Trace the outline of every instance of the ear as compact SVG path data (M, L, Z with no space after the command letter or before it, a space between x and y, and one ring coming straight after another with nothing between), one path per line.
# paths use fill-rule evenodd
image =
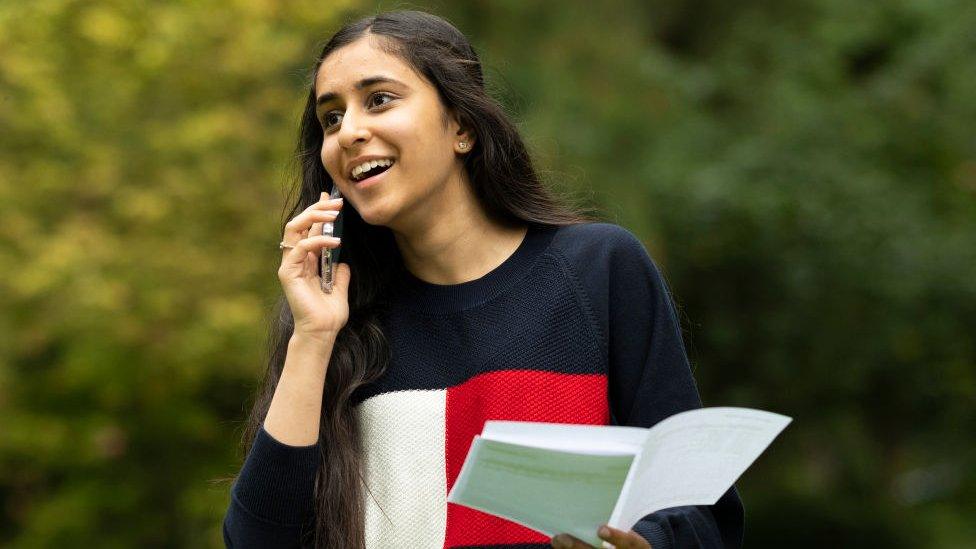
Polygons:
M454 132L454 142L453 146L456 153L465 154L471 151L476 141L476 137L473 131L463 126L457 113L453 111L450 114L450 127Z
M454 145L455 152L461 154L465 154L471 151L476 141L476 138L473 132L467 131L463 129L459 129L456 133L456 137Z

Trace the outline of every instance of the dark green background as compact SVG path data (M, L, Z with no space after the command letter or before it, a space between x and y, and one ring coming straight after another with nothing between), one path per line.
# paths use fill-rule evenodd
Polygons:
M854 2L847 0L768 1L540 2L517 1L418 3L121 0L113 1L0 1L0 425L0 545L15 547L218 547L231 476L241 465L237 444L247 403L263 372L265 323L278 288L278 230L307 69L326 38L347 18L391 7L421 7L446 17L468 35L481 55L493 91L515 117L546 178L639 235L666 275L680 309L688 349L706 405L744 405L791 415L794 422L738 483L747 509L747 547L957 547L976 544L976 342L976 3L960 0Z

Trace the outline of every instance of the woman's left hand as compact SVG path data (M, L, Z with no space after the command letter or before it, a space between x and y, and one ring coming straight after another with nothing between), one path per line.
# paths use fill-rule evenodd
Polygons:
M615 549L652 549L650 544L641 536L632 530L627 532L606 526L602 526L598 532L598 536L602 539L614 545ZM592 546L568 534L560 534L552 538L551 543L552 547L559 549L591 549Z

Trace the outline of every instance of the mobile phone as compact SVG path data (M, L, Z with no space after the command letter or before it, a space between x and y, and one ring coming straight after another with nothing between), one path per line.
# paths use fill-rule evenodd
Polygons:
M340 248L322 248L320 264L321 280L321 288L324 293L332 293L335 266L338 262ZM342 229L342 212L340 208L339 214L334 223L330 222L323 223L322 230L322 235L327 236L341 237ZM340 198L341 194L337 186L334 182L330 194L330 199Z

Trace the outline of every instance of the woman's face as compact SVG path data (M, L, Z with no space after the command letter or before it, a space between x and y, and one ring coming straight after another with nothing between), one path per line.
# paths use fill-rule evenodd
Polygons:
M315 81L315 94L318 99L317 116L324 132L320 158L349 205L353 206L367 223L403 229L421 224L431 211L450 206L452 181L464 184L460 153L471 149L471 136L458 134L459 125L446 115L435 88L401 60L373 46L368 35L331 53L320 66ZM362 157L393 159L393 165L380 175L358 181L351 170L362 164ZM467 149L458 148L461 141L467 142Z

